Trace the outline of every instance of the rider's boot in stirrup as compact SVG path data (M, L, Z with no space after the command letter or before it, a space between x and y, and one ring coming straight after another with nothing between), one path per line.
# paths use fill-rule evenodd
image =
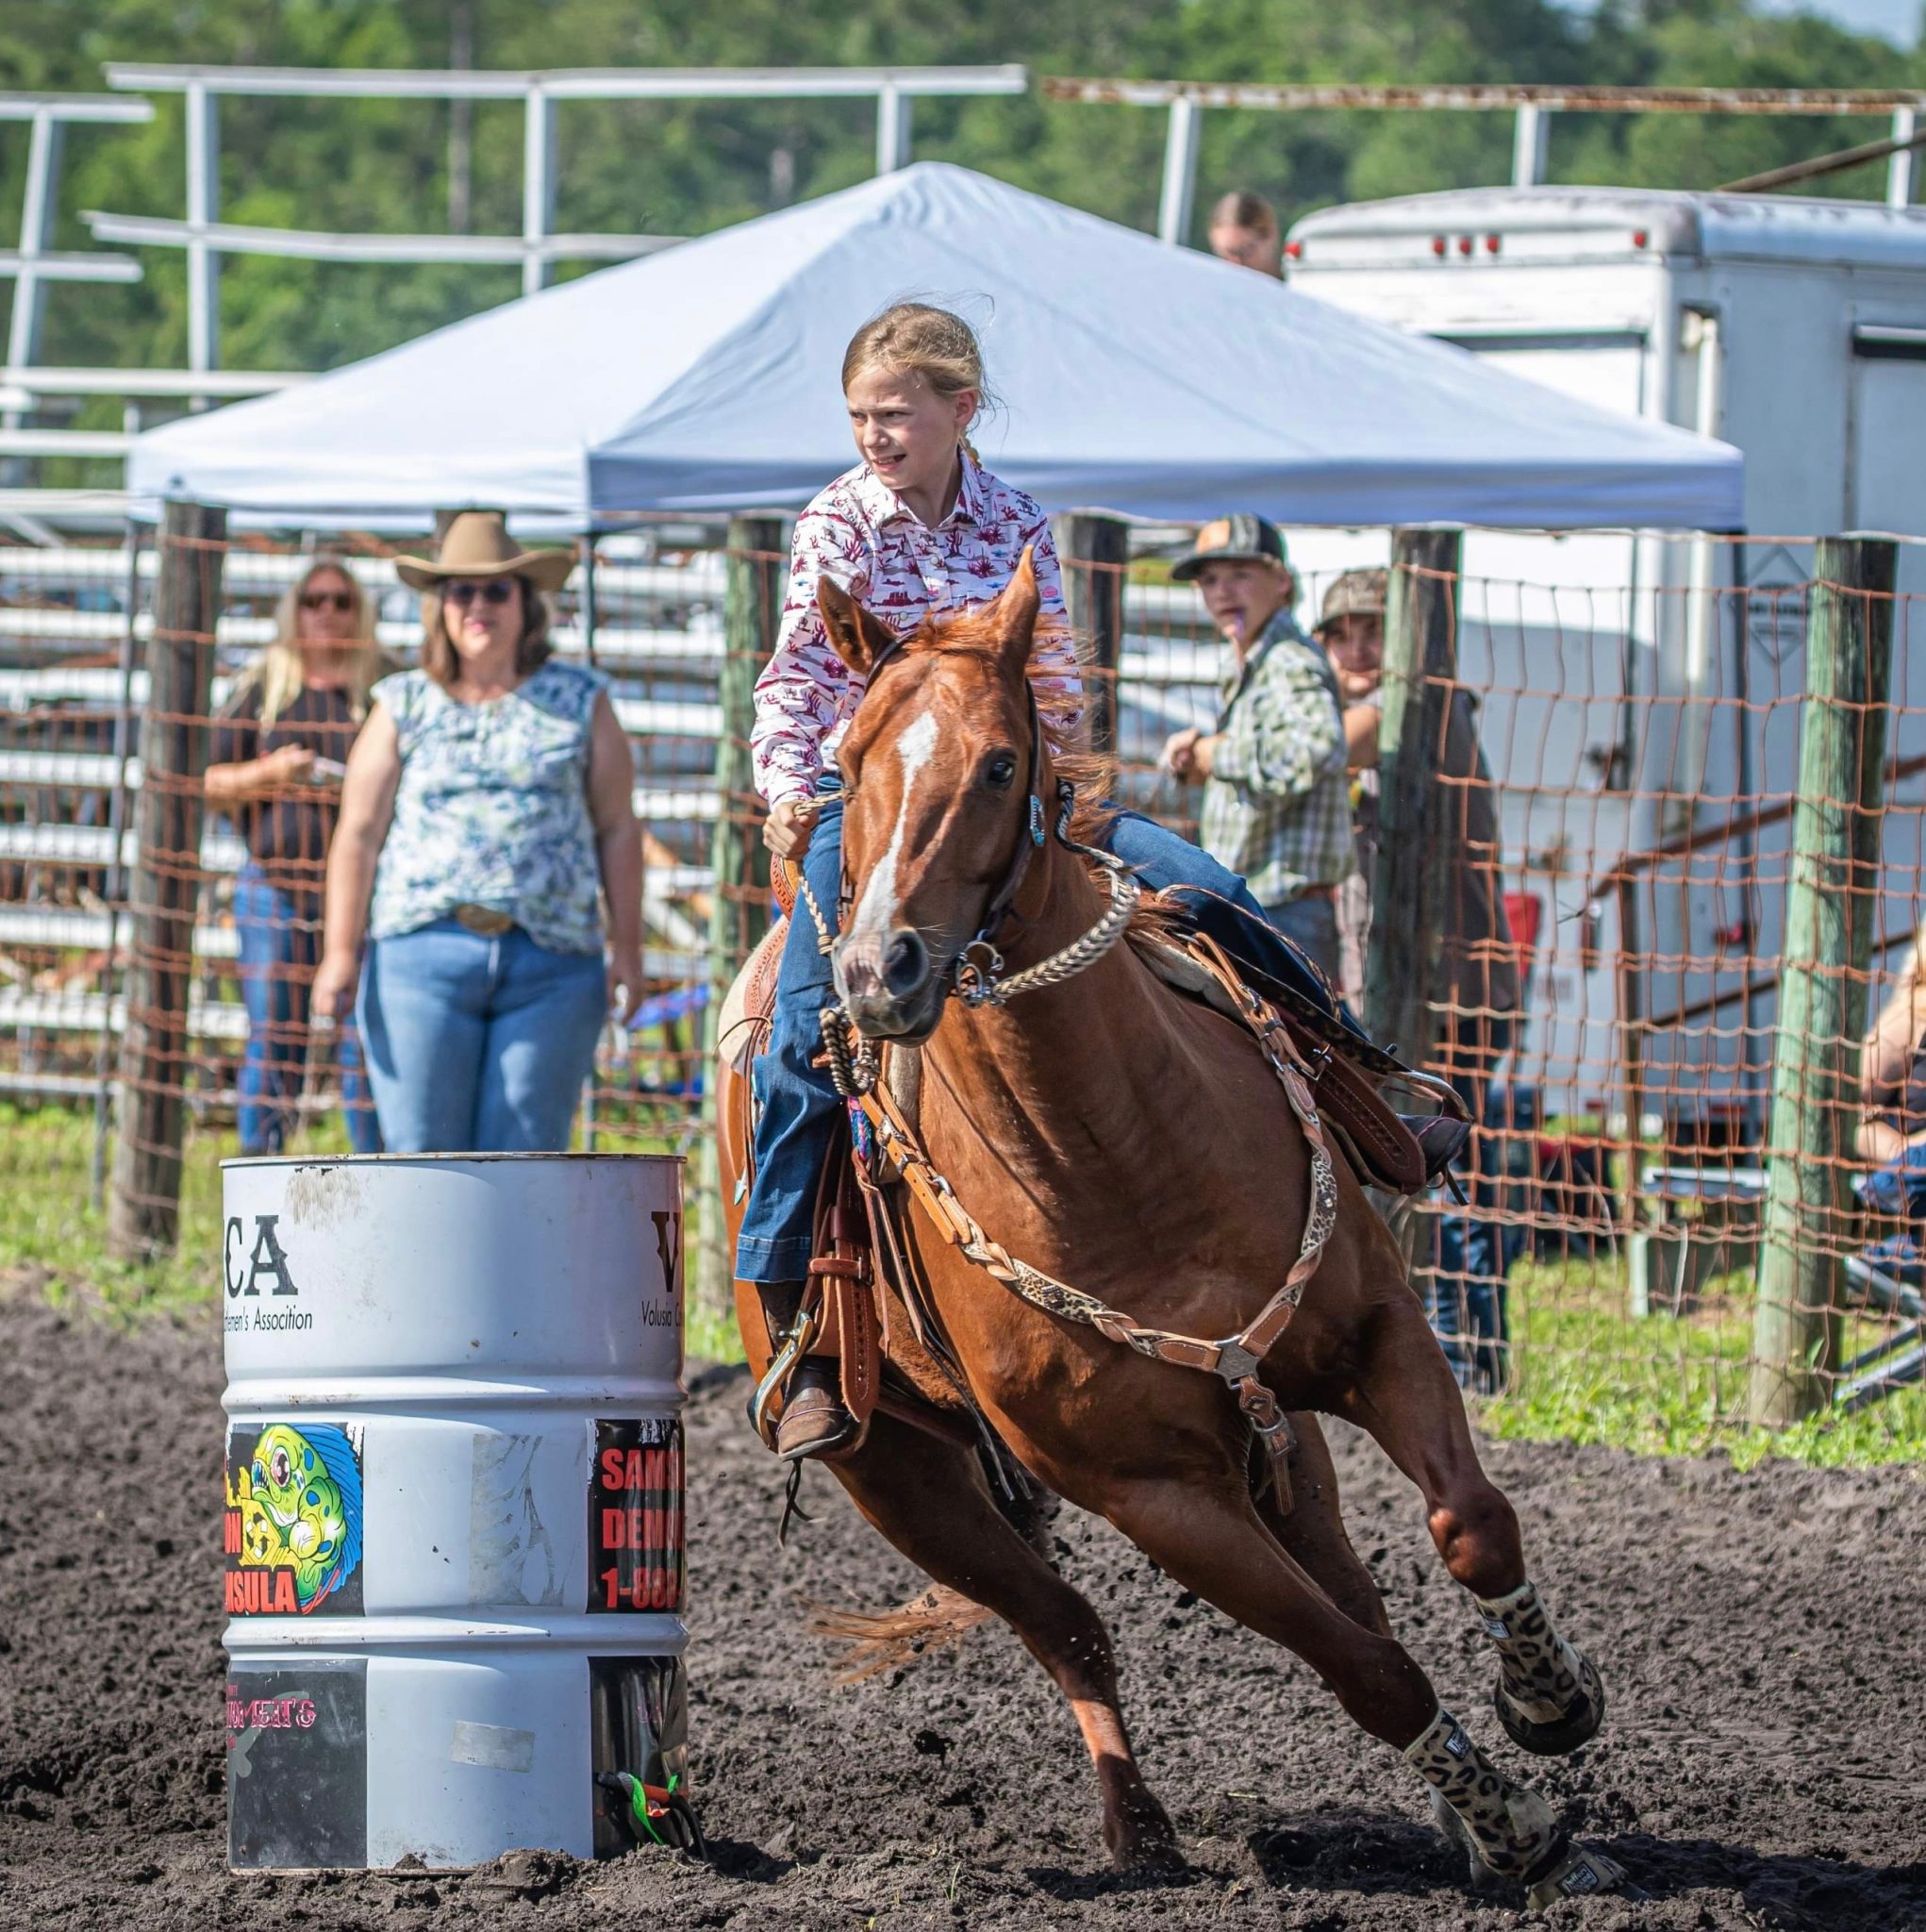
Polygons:
M805 1355L789 1375L775 1436L776 1454L787 1462L836 1451L854 1440L858 1426L840 1396L838 1364L832 1357ZM772 1345L780 1346L794 1326L802 1304L803 1283L796 1281L758 1283L758 1292Z

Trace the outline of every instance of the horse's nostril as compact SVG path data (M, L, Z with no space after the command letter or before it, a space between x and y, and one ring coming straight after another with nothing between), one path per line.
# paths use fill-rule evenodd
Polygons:
M914 930L905 928L898 931L890 940L885 956L883 976L886 989L895 998L904 998L921 990L929 975L929 958L923 941Z

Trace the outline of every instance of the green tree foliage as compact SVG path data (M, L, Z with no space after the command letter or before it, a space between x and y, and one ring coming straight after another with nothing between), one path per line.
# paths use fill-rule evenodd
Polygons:
M1807 16L1754 13L1740 0L1610 0L1591 18L1535 0L988 0L946 9L838 0L466 0L482 67L812 65L1024 61L1034 74L1125 75L1221 79L1895 86L1918 79L1918 58ZM560 111L560 227L587 231L696 234L861 180L872 168L873 112L860 101L568 104ZM438 67L449 63L458 0L283 0L241 8L211 0L9 0L0 14L0 89L96 91L107 60L354 67ZM257 99L222 103L221 214L263 226L433 233L449 225L451 111L447 103ZM1291 219L1319 205L1506 179L1512 125L1506 115L1215 112L1204 117L1200 201L1229 186L1255 188ZM516 294L512 270L346 266L230 258L222 283L223 359L233 367L323 368L356 358ZM1146 109L1050 103L1035 91L1021 98L918 102L915 146L1137 226L1154 220L1164 121ZM1552 178L1698 189L1879 135L1874 121L1652 115L1554 122ZM177 252L150 249L137 287L55 289L43 356L71 363L179 363L186 355L186 282ZM179 215L184 174L182 103L161 95L151 125L70 132L59 245L90 245L80 209ZM470 111L469 227L512 233L520 227L521 112L513 104L476 103ZM0 128L0 247L19 208L26 142L20 128ZM1884 177L1877 164L1832 180L1828 192L1877 194Z

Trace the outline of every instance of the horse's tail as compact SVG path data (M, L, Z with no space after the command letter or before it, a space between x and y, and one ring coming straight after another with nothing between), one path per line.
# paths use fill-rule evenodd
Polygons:
M922 1656L957 1645L977 1626L995 1613L945 1585L935 1585L894 1609L877 1612L817 1604L809 1606L808 1631L841 1648L836 1681L848 1686L908 1664Z

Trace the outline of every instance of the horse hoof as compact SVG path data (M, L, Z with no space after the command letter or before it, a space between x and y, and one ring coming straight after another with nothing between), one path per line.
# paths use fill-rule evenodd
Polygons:
M1122 1874L1135 1876L1174 1876L1188 1869L1170 1819L1154 1798L1148 1804L1133 1807L1130 1815L1112 1832L1105 1833L1112 1868Z
M1549 1907L1565 1898L1634 1892L1624 1869L1602 1852L1566 1844L1555 1851L1551 1861L1526 1879L1528 1905L1536 1909Z
M1460 1880L1471 1893L1482 1895L1505 1891L1507 1882L1485 1864L1462 1819L1436 1790L1432 1790L1430 1799L1435 1824L1459 1868Z
M1493 1703L1498 1719L1509 1738L1523 1750L1540 1756L1563 1756L1578 1749L1595 1737L1604 1718L1604 1698L1602 1680L1587 1659L1578 1698L1561 1718L1538 1723L1519 1712L1505 1695L1502 1680L1494 1687Z

